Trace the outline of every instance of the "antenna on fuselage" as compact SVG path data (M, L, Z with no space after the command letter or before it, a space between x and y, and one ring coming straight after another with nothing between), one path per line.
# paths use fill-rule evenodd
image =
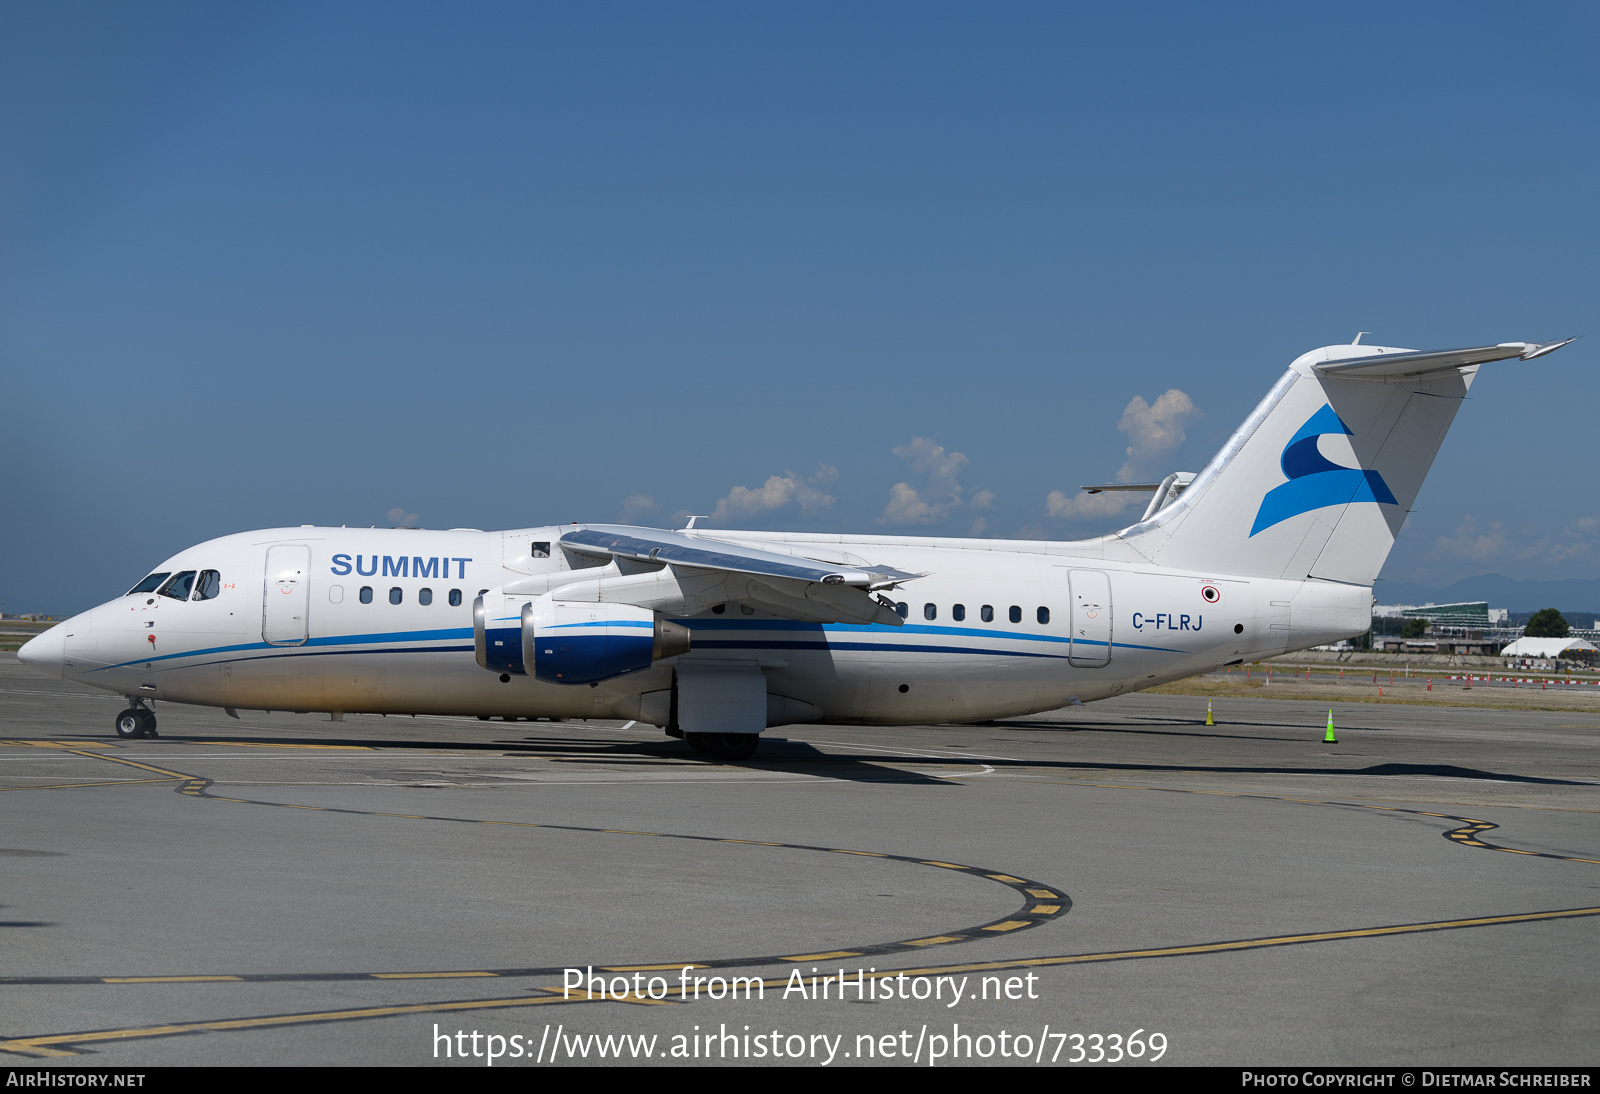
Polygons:
M1352 341L1351 345L1359 345L1362 337L1367 334L1373 332L1361 331L1360 330Z
M687 518L687 523L682 530L686 531L694 528L696 519L702 519L703 515L692 515Z

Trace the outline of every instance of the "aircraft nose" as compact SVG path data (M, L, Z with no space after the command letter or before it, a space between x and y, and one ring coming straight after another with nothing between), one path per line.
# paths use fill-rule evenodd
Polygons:
M58 624L23 644L17 651L17 656L20 661L53 676L62 677L64 673L65 653L65 624Z

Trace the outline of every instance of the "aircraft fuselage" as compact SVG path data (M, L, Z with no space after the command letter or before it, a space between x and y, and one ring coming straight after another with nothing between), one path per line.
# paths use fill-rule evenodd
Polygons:
M779 617L732 600L674 620L692 632L692 651L594 684L567 685L486 670L475 655L472 606L479 593L543 577L547 586L618 573L617 562L596 566L559 548L562 526L500 532L289 528L230 535L178 552L155 572L196 575L184 599L152 589L126 595L79 614L25 648L24 659L64 677L133 698L243 709L578 718L634 718L663 725L677 664L728 661L758 665L769 693L768 722L966 723L1053 709L1183 678L1227 664L1325 643L1368 629L1370 589L1333 582L1164 571L1095 556L1094 544L710 532L753 547L848 561L856 551L918 576L887 594L903 607L903 625L814 623ZM280 581L286 559L305 559L303 579Z

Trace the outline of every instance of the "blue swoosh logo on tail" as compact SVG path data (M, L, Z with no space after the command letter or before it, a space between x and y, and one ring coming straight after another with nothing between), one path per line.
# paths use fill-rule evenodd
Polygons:
M1250 533L1250 537L1280 522L1316 509L1359 502L1399 504L1378 471L1343 467L1330 461L1317 450L1319 436L1333 434L1354 435L1328 404L1310 417L1289 441L1282 453L1280 465L1288 481L1270 491L1264 496Z

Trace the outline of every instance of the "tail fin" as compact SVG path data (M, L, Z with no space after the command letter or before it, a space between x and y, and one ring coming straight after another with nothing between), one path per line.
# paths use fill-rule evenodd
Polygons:
M1159 565L1198 571L1296 579L1311 577L1370 586L1381 569L1480 364L1515 357L1532 359L1567 343L1524 343L1430 352L1358 345L1326 347L1300 356L1179 499L1116 535Z

